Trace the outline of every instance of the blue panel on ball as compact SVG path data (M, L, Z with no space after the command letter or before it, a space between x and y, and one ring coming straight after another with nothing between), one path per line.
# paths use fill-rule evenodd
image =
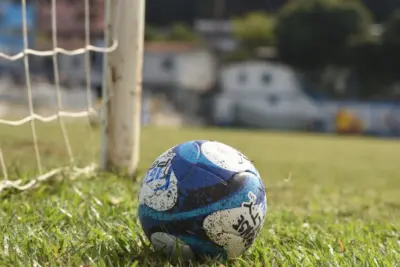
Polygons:
M179 186L181 190L190 189L199 189L216 185L221 184L221 182L225 183L225 181L221 178L209 171L205 169L203 169L197 166L193 166L188 174L184 179L180 180L180 182Z
M236 173L231 171L224 169L216 165L207 159L201 152L201 145L207 140L197 140L195 141L191 141L181 144L176 147L177 159L178 163L183 163L178 159L182 159L193 164L200 168L212 173L217 176L226 181L231 178ZM180 166L176 168L177 170Z
M201 152L200 153L200 148L199 144L195 141L191 141L183 143L176 147L177 154L183 159L189 162L190 163L195 164L197 163Z
M139 205L139 215L142 217L148 217L152 218L156 220L168 221L173 220L180 220L190 218L201 215L209 214L213 212L238 207L244 202L248 201L248 192L251 191L258 195L258 192L262 190L263 188L262 184L259 178L250 173L242 173L245 175L250 176L243 188L230 197L210 204L210 205L183 212L159 212L145 205Z
M225 181L231 178L235 173L221 168L215 165L202 155L200 146L203 141L190 141L179 145L175 149L176 155L172 162L172 167L177 178L180 182L180 188L194 188L210 186L221 183L221 179Z

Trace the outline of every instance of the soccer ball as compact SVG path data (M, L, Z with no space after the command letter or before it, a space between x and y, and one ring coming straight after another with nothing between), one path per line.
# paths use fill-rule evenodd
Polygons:
M178 256L186 258L199 257L220 257L229 259L238 257L250 247L258 235L264 223L267 207L266 192L262 181L258 172L251 162L239 151L225 144L215 141L197 140L183 143L168 150L158 157L144 176L139 195L139 208L138 213L140 222L145 234L156 250L160 250L170 256Z

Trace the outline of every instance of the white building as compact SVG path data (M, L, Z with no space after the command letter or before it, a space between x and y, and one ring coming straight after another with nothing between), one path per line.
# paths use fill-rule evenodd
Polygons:
M194 26L196 33L202 37L207 43L207 44L211 46L218 51L223 52L232 52L238 48L239 44L238 40L234 37L233 30L233 24L231 20L226 20L204 19L200 19L195 21Z
M157 86L165 87L170 86L198 91L202 91L207 90L214 85L216 78L216 64L213 55L207 50L193 44L177 42L157 42L145 44L145 49L143 65L143 84L148 87ZM60 55L59 64L60 75L62 80L66 79L71 86L85 85L85 55L71 56ZM93 85L101 84L102 68L102 55L98 53L93 53L91 60L92 67L91 78ZM95 45L102 46L101 40Z
M275 63L254 61L249 61L230 65L222 69L220 76L220 85L223 91L216 99L214 110L214 118L217 123L228 125L234 123L238 123L246 125L267 128L290 129L304 129L310 126L311 123L321 119L319 106L314 102L307 95L302 92L300 85L293 70L283 65Z
M213 55L207 50L193 44L177 42L176 43L166 42L160 43L147 43L145 49L143 71L143 83L146 85L155 86L159 85L166 86L175 86L178 88L200 91L206 91L214 85L216 78L216 64Z

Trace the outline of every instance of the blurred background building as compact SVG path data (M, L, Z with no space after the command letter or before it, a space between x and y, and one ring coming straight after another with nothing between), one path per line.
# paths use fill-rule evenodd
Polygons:
M200 124L229 127L255 127L259 128L303 131L336 132L342 134L365 134L383 136L400 137L400 28L400 2L387 0L344 1L302 0L298 1L276 0L241 1L237 0L171 0L167 1L147 0L144 66L143 70L144 116L146 123L180 124ZM57 0L57 31L58 45L66 49L75 49L85 46L84 1ZM86 85L84 56L63 56L59 55L59 68L66 109L79 108L86 106L84 89ZM29 47L40 50L52 48L51 0L27 1L27 19ZM3 0L0 4L0 51L7 54L15 54L23 50L21 2ZM55 81L51 57L30 57L30 71L35 82L35 102L40 107L53 105L54 89L50 84ZM24 95L25 76L22 61L12 62L0 59L0 103L18 102L18 95ZM90 0L90 38L93 45L102 46L104 23L104 0ZM91 88L97 89L101 86L102 74L102 54L91 53Z

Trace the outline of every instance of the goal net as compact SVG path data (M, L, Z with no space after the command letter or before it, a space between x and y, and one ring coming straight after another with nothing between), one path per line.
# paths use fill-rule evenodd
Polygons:
M140 125L136 118L140 116L140 100L137 94L131 93L140 90L144 14L144 0L122 0L34 1L22 0L5 2L1 7L1 16L15 16L20 16L20 25L11 25L10 29L0 30L0 73L6 73L0 76L0 173L0 193L7 188L26 190L52 177L63 176L73 178L91 175L100 167L126 167L133 174L138 160L138 129ZM3 44L3 40L12 40L16 40L11 47ZM122 19L129 27L119 27ZM11 10L19 9L20 14L12 14ZM100 93L103 97L101 104L98 103ZM13 6L7 14L7 5ZM20 51L14 51L19 43ZM121 62L121 55L127 57ZM123 145L119 138L125 138Z

